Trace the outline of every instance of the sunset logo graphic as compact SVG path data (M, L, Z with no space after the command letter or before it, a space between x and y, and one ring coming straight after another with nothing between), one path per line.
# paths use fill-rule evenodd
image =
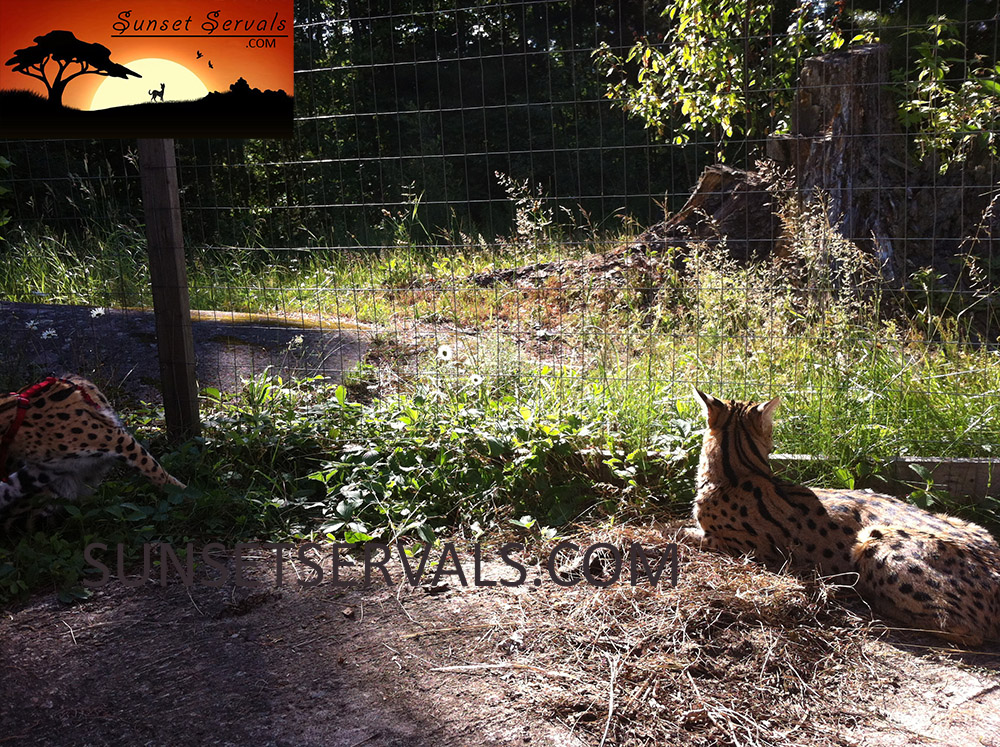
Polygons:
M0 137L290 137L293 113L293 21L291 0L244 2L138 2L97 0L89 3L47 2L28 8L20 4L0 4Z

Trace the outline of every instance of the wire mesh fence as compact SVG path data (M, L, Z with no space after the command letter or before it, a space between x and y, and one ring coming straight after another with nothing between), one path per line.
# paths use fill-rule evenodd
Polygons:
M998 4L981 0L946 9L942 3L764 3L700 2L591 4L566 1L396 4L302 0L295 5L295 136L289 140L180 140L176 143L201 384L230 387L271 367L289 377L321 373L346 378L361 396L383 396L404 389L485 407L508 399L524 410L589 417L613 447L672 447L676 423L692 416L691 383L731 398L785 397L787 410L778 432L779 450L830 456L836 468L864 471L904 454L990 458L999 445L995 251L1000 207L997 188ZM149 306L136 145L128 140L3 141L6 225L0 255L7 276L0 297L18 304L10 341L28 362L49 362L47 330L75 339L72 365L154 378L149 321L137 310ZM128 317L146 348L122 348L90 314L74 326L48 306L77 304Z

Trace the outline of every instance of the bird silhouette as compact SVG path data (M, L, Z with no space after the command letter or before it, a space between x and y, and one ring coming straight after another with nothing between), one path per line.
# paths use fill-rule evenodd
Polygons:
M197 50L196 53L196 59L200 59L203 57L203 53L200 52L200 50Z
M214 70L214 67L210 59L208 62L208 64L209 68L213 68Z

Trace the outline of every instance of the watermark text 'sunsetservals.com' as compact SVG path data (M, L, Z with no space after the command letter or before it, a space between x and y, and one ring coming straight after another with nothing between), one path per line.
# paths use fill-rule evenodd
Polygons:
M273 550L274 586L283 586L287 578L287 564L296 562L309 570L295 580L299 586L311 587L326 583L332 586L353 587L381 582L391 586L403 581L413 586L428 583L435 585L451 579L463 586L489 587L494 586L514 587L529 583L529 566L516 557L527 549L523 543L506 543L485 551L481 544L472 545L472 574L464 567L454 543L444 543L432 561L433 547L426 545L419 552L408 552L401 539L392 546L377 542L365 542L360 564L343 553L357 547L346 543L323 545L316 543L238 543L232 549L219 542L206 543L199 551L189 542L180 554L168 543L143 543L142 574L129 573L125 546L119 543L114 550L114 562L107 557L109 549L105 543L91 543L84 548L84 560L101 575L82 581L89 588L100 588L115 576L124 586L135 587L154 580L165 586L174 579L185 586L220 587L232 580L236 587L260 587L263 582L248 575L250 562L242 556L248 551ZM565 540L552 548L530 582L539 587L545 578L559 586L570 587L582 582L601 588L620 582L625 567L632 587L644 582L657 587L667 568L670 586L676 586L679 572L676 544L669 544L651 553L634 541L624 552L612 543L597 543L584 548ZM483 563L493 553L501 568L514 573L489 577ZM394 578L389 566L395 549L402 575ZM353 580L341 576L349 568L362 571ZM154 560L158 561L158 579L151 575ZM495 573L498 569L496 563L490 565Z

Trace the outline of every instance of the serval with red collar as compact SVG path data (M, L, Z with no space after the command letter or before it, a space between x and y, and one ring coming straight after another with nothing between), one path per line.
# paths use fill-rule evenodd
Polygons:
M41 495L66 500L73 500L95 487L115 462L125 462L157 485L185 486L164 470L156 460L123 426L106 398L94 384L81 377L69 376L62 378L51 377L20 391L0 397L0 514L28 496Z

